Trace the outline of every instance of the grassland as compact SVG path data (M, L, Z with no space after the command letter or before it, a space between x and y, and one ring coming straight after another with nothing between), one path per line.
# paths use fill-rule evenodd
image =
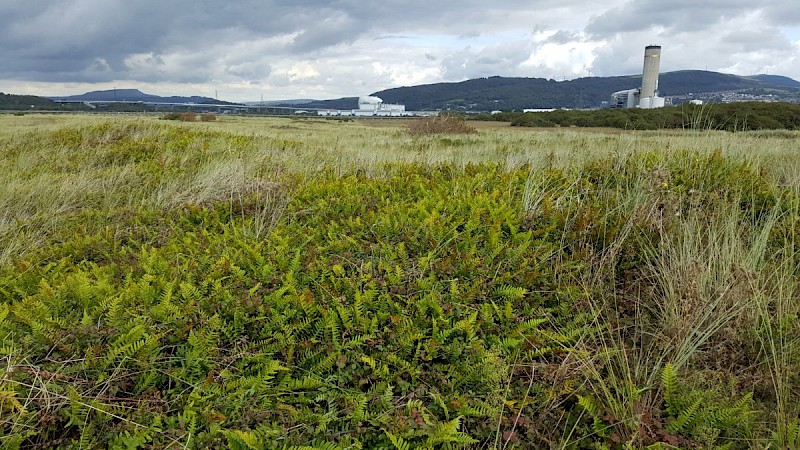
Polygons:
M731 133L703 130L658 132L480 127L478 134L413 136L399 123L225 117L210 123L172 123L145 116L26 116L0 116L0 400L0 441L4 448L402 448L800 448L800 333L798 287L800 212L800 132L780 131Z

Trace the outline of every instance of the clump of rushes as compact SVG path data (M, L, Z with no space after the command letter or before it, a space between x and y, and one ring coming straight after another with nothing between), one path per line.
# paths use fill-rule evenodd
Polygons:
M409 133L413 135L450 134L472 134L477 133L477 129L467 124L466 119L458 115L447 112L443 112L434 117L416 120L411 123L408 127Z

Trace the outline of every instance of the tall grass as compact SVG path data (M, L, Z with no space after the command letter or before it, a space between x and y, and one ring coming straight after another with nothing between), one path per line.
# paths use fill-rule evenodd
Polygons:
M667 366L690 373L699 387L705 374L720 373L751 381L741 394L767 380L774 393L766 405L772 425L742 436L749 448L761 448L769 442L787 449L796 435L798 395L790 386L797 380L792 371L797 369L797 302L791 300L797 293L797 252L794 238L798 221L797 207L781 203L782 192L795 203L797 187L785 191L766 173L771 162L733 147L728 153L645 152L621 153L601 163L575 168L569 182L544 184L540 172L533 170L523 193L523 209L531 217L547 216L543 209L555 209L566 216L564 235L569 237L568 227L594 207L607 213L589 226L618 224L602 230L593 247L583 240L563 241L566 248L589 249L587 276L580 282L586 294L584 307L594 318L595 333L585 334L566 366L585 374L587 393L581 400L608 429L616 441L639 447L665 426L657 418L662 407L662 373ZM723 397L723 392L704 386L706 399ZM570 435L563 442L570 447L586 437Z

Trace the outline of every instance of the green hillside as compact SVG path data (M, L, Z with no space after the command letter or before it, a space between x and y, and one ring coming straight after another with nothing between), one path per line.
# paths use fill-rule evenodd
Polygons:
M61 106L50 100L42 97L26 95L17 95L0 93L0 110L31 110L42 109L51 110L63 108Z
M540 78L517 78L495 77L475 79L456 83L440 83L408 87L395 88L373 93L388 103L402 103L410 110L428 110L451 109L472 111L517 110L528 108L585 108L598 107L604 101L608 101L610 94L616 91L635 88L641 86L641 76L620 76L616 77L593 77L562 81L548 80ZM704 71L680 71L661 74L659 85L661 96L686 95L690 93L733 91L752 91L769 89L771 93L800 101L800 89L786 86L787 82L783 77L778 80L771 78L757 79Z

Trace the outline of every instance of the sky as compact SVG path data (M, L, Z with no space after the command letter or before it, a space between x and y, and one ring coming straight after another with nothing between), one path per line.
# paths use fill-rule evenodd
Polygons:
M789 76L800 81L800 7L795 0L509 0L383 0L375 3L362 0L0 0L0 92L49 96L77 94L92 90L134 88L156 95L202 95L230 101L250 101L307 98L322 99L359 96L394 87L495 76L547 78L561 80L590 76L641 74L644 46L662 45L661 71L697 69L744 75L764 73Z

